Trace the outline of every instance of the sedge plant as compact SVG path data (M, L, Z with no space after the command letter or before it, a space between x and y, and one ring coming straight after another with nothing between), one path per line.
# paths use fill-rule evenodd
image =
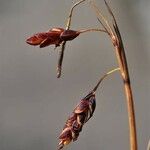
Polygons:
M136 124L134 106L134 102L132 92L128 67L125 51L122 39L115 16L107 2L104 0L105 5L113 21L111 24L109 19L108 21L106 18L93 0L89 1L85 0L81 0L76 3L71 7L65 28L55 27L45 32L37 33L30 37L26 41L27 43L34 46L39 45L40 49L50 45L55 45L55 47L62 47L59 51L57 70L57 78L60 78L62 73L62 66L64 55L66 43L78 37L80 34L88 32L102 32L106 34L110 39L114 48L118 65L116 68L110 71L102 76L94 88L82 99L80 101L71 114L67 120L63 129L59 137L59 141L60 140L58 149L61 149L72 141L76 141L82 129L84 124L91 118L94 112L96 105L96 101L95 94L100 84L107 76L111 75L114 71L119 71L122 78L123 83L125 91L126 99L128 114L129 130L130 150L138 150L137 143L136 128ZM95 13L97 19L101 26L101 28L90 29L76 30L71 30L71 23L73 12L76 7L84 2L88 2Z

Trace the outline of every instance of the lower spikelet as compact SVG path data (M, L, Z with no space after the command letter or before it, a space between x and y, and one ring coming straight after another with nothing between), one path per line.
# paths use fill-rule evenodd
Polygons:
M81 132L83 126L92 116L94 112L96 105L95 96L94 92L90 92L88 95L81 100L67 120L61 134L60 134L59 138L60 142L59 141L59 146L58 150L61 150L64 146L69 144L72 141L76 141L78 137L80 132Z

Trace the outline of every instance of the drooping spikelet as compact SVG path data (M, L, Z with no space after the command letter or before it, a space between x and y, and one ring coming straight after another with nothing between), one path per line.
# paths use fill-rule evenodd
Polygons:
M60 46L60 44L64 41L69 41L75 39L80 33L80 31L70 30L66 30L62 28L53 28L48 31L46 32L37 33L27 39L26 42L27 43L31 45L37 46L38 44L40 48L42 48L46 47L50 45Z
M94 112L96 106L95 93L92 91L85 97L81 100L67 120L61 134L60 135L59 140L60 138L59 146L59 150L63 148L64 146L68 144L72 141L76 141L78 137L80 132L81 132L83 126L92 116Z

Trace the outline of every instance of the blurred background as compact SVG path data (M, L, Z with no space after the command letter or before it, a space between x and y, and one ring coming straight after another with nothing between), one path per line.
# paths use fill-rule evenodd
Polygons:
M87 33L82 35L73 41L67 43L63 65L62 78L56 79L56 68L59 48L55 50L53 45L43 49L25 44L27 38L35 33L45 31L54 27L64 27L68 13L75 0L18 0L0 0L0 150L56 150L58 141L58 137L62 129L67 118L80 99L84 97L93 88L100 77L106 72L117 66L117 63L113 47L108 37L102 33ZM149 13L150 7L150 1L146 0L112 0L110 3L118 22L124 43L127 57L135 101L135 106L137 130L138 142L139 150L146 150L147 145L150 137L150 91L150 72L149 68L150 64L150 17ZM94 115L84 127L77 141L68 145L68 150L92 150L90 149L99 150L129 150L129 137L127 111L123 85L119 73L115 73L103 82L97 93L97 105ZM75 9L72 22L72 29L79 30L77 29L93 28L100 27L94 13L86 2ZM109 19L109 16L105 8L103 0L97 0L97 5Z

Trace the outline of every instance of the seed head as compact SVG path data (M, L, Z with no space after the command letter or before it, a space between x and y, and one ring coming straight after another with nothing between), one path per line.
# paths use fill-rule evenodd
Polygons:
M53 28L49 30L50 31L35 34L26 40L27 43L31 45L35 45L33 46L39 45L40 47L41 48L54 44L56 47L60 45L62 41L60 38L60 34L65 30L61 28Z
M66 30L62 28L53 28L48 31L46 32L37 33L27 39L26 42L27 43L31 45L35 45L33 46L39 45L40 49L41 48L51 45L60 46L60 45L62 42L63 41L68 41L72 40L77 37L80 33L80 32L72 30Z
M69 144L72 141L76 141L78 137L80 132L81 132L83 126L92 116L94 112L96 105L95 94L92 92L90 92L87 96L83 98L75 108L71 115L69 117L65 124L64 128L63 128L62 132L59 137L60 141L59 144L59 150L63 148L64 146Z

